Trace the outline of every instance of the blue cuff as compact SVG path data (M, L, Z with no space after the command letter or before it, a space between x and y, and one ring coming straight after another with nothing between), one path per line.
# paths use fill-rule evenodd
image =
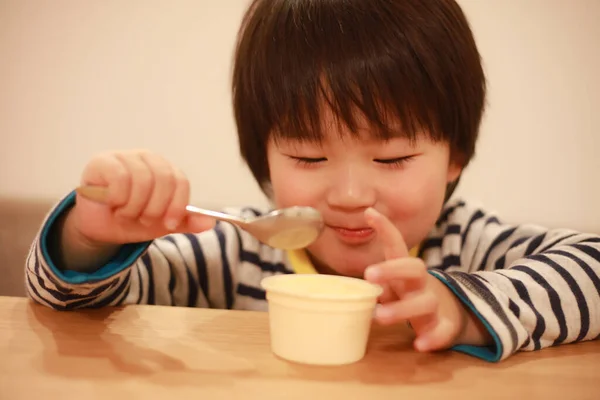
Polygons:
M468 307L471 311L482 323L494 340L494 346L490 346L458 345L452 347L451 349L460 352L491 362L498 362L501 358L503 346L498 335L487 321L469 300L461 295L443 276L432 271L428 271L430 275L432 275L446 285L461 301L464 305Z
M119 273L134 263L147 249L151 242L147 242L126 244L122 246L114 257L106 264L97 270L91 273L78 272L67 270L60 270L51 258L48 251L49 234L57 220L61 215L69 210L75 203L76 196L74 190L58 204L52 212L43 228L41 232L40 243L42 254L49 267L56 276L65 283L74 284L90 283L104 280Z

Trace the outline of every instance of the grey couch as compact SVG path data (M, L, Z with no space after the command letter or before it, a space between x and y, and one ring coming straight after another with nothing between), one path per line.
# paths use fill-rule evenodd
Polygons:
M0 198L0 296L26 296L24 281L24 274L25 262L29 249L36 234L40 228L43 220L54 204L52 201L33 200L13 198Z

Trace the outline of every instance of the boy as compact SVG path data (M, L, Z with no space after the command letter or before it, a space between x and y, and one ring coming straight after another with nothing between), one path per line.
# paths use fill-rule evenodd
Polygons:
M144 151L115 152L96 156L83 171L82 183L109 187L109 207L70 194L60 202L44 223L27 261L27 287L33 300L61 310L135 303L256 310L267 309L260 280L268 275L286 273L327 273L361 277L385 287L375 319L386 324L409 322L416 332L415 348L421 352L452 348L495 362L521 350L535 350L552 345L595 339L600 333L600 237L563 230L547 230L534 226L505 226L494 216L449 198L462 172L472 158L485 101L485 79L476 45L464 14L453 0L372 0L366 1L254 0L241 25L233 70L233 99L241 153L261 187L277 207L308 204L322 212L327 227L317 241L302 251L286 252L268 247L232 225L184 214L189 198L189 182L177 168L156 154ZM260 213L250 208L237 211L241 215Z

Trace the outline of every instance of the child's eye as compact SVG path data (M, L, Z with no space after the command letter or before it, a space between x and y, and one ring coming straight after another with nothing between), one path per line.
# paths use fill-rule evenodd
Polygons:
M297 163L302 166L313 166L319 163L323 162L327 160L327 158L322 157L318 158L302 157L298 157L290 156L290 158L294 160Z
M388 159L375 159L374 161L381 164L388 165L391 167L398 167L402 166L406 163L414 158L414 156L410 155L412 156L407 156Z

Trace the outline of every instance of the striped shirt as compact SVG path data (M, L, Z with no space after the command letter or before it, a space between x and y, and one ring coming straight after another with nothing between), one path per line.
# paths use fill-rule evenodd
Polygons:
M550 230L534 225L512 225L501 223L496 216L457 199L446 204L435 226L420 247L418 256L424 260L431 274L442 281L482 322L496 342L490 347L459 345L452 348L490 361L503 360L518 351L532 351L555 345L595 339L600 336L600 236L562 229ZM267 311L265 293L259 284L263 278L276 274L290 274L306 270L307 259L302 252L290 253L264 245L247 233L228 223L217 223L214 229L198 234L172 234L149 242L125 245L111 262L93 273L66 272L49 257L48 246L49 231L59 216L75 203L72 192L49 213L32 245L26 264L26 285L30 297L35 301L58 310L68 310L130 304L145 304ZM242 216L260 215L261 211L250 208L225 211Z

